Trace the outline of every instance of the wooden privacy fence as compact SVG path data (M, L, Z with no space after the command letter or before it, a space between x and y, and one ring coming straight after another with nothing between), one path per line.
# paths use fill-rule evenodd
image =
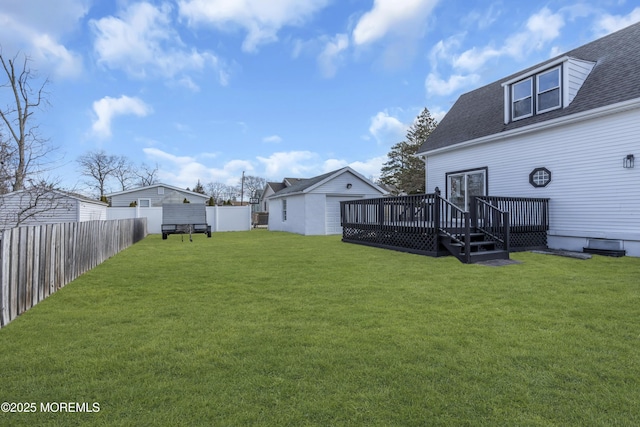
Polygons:
M0 327L4 326L21 314L68 283L124 249L144 238L147 233L146 218L52 224L16 228L0 231Z

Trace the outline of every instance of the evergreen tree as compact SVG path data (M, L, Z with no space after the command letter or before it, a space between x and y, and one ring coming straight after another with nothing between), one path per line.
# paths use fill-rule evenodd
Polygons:
M194 186L192 191L196 193L202 194L206 194L204 187L201 183L200 180L198 180L196 185Z
M436 120L432 118L426 107L417 117L414 122L407 131L406 140L394 145L388 155L388 161L382 166L381 173L380 182L391 187L394 194L417 194L425 192L425 174L424 163L415 155L426 139L435 128L437 124Z

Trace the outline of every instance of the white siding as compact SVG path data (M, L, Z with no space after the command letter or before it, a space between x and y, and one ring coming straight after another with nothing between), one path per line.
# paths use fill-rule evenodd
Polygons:
M82 201L79 201L78 206L78 221L82 222L85 221L102 220L106 220L106 215L107 206L105 205Z
M353 195L362 196L369 195L373 197L377 197L382 195L370 185L363 181L358 177L347 171L312 190L313 193L319 193L341 195L346 195L344 196ZM351 188L347 188L347 184L351 184Z
M301 234L305 234L305 195L292 195L285 198L269 199L269 230L276 231L283 231ZM287 217L286 221L282 221L282 200L287 199Z
M640 163L634 169L623 169L622 159L629 153L640 158L640 110L633 110L519 136L507 140L492 142L427 157L427 191L431 192L437 186L444 192L446 187L445 176L447 172L484 167L488 167L488 194L494 195L550 198L550 245L570 245L564 249L577 249L578 243L586 245L586 238L626 239L628 248L634 247L633 241L640 242ZM534 188L529 183L529 173L536 167L545 167L552 172L551 184L544 188ZM579 239L562 243L562 237L579 237Z
M576 59L574 58L569 58L566 65L566 72L565 70L566 82L565 80L567 98L564 104L566 108L573 100L582 86L587 77L596 63Z

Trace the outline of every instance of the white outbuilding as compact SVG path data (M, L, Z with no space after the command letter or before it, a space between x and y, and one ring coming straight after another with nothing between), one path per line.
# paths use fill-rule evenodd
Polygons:
M267 198L269 217L268 227L272 231L283 231L307 235L329 235L342 233L340 213L340 201L380 197L386 194L384 189L349 167L345 167L341 169L308 179L300 179L294 184L278 191Z

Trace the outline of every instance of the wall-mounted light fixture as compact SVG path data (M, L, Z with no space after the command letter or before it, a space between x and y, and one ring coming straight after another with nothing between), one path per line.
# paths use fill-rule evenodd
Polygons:
M352 185L353 184L350 183L346 184L346 188L349 189L353 188L352 187Z
M628 154L623 160L623 167L626 168L634 168L634 155L632 154Z

